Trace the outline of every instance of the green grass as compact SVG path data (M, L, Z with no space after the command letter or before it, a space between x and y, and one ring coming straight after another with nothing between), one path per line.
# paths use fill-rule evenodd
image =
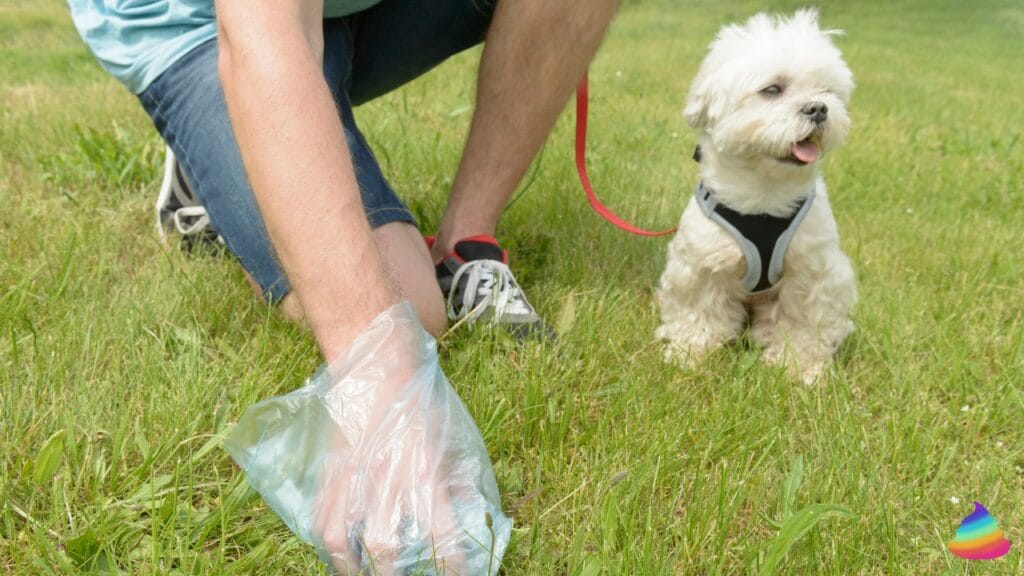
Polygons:
M1020 73L1024 6L1012 0L871 2L824 1L824 23L848 31L839 42L857 78L851 139L825 165L840 230L859 277L858 327L825 385L811 389L787 380L744 345L721 351L693 372L664 364L650 336L658 320L651 289L663 265L665 240L630 237L604 224L586 205L572 168L571 113L561 120L537 167L537 180L506 213L500 232L532 301L562 329L558 347L516 347L494 333L458 331L442 340L443 366L481 426L515 530L504 566L505 574L1018 574L1024 571L1024 244L1020 231L1024 209L1024 77ZM312 340L255 300L231 260L161 248L152 231L150 210L160 175L161 146L136 101L100 70L78 40L61 1L0 1L0 571L18 574L305 574L322 570L310 548L298 542L250 490L218 442L248 404L296 388L319 362ZM694 181L693 136L680 117L685 91L717 26L754 13L763 3L644 0L626 3L591 70L591 177L612 208L650 228L674 225ZM437 225L465 132L477 52L470 52L400 91L358 111L391 180L429 229ZM984 502L1014 545L1007 557L988 563L963 561L944 549L973 500ZM789 11L799 2L767 3Z

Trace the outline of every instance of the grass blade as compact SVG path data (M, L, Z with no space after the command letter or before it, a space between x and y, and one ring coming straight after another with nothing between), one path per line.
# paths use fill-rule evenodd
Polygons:
M803 460L802 456L797 456L794 461L790 472L783 484L782 513L782 519L783 523L792 516L796 507L796 497L803 480Z
M855 514L846 507L832 504L812 504L802 509L790 517L785 519L779 532L772 544L765 562L758 574L760 576L774 575L779 565L792 546L801 539L807 532L824 519L834 516L850 518L856 518Z
M36 456L33 468L33 479L36 484L42 485L48 483L53 477L63 458L64 443L67 431L63 429L56 432L48 438Z

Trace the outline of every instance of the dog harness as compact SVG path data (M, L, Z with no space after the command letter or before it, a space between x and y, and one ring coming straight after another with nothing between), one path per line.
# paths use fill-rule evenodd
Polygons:
M732 235L739 244L746 262L746 273L743 279L744 288L752 293L762 292L775 286L782 276L785 253L799 225L803 221L813 202L815 190L802 200L796 211L788 217L778 217L765 214L742 214L721 203L713 191L701 181L695 192L695 199L705 215ZM694 158L699 160L699 150Z

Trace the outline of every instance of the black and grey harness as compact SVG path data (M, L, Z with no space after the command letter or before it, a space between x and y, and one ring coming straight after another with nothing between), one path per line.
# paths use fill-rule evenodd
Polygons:
M781 279L786 251L798 227L811 207L815 194L814 190L803 200L793 214L787 217L778 217L765 214L742 214L721 203L713 191L700 182L695 192L695 199L705 215L732 235L739 244L746 262L746 273L743 279L743 286L752 293L762 292L771 288Z

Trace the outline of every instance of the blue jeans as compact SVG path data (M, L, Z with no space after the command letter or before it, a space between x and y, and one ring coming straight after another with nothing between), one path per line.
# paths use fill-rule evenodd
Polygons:
M493 0L383 0L372 8L348 17L324 20L324 76L338 107L368 222L374 228L395 221L416 222L385 178L369 146L357 126L351 108L386 93L415 78L455 54L482 41L494 10ZM277 302L292 289L275 255L250 186L229 121L217 69L218 51L216 41L210 41L187 53L138 96L165 142L170 146L227 247L257 283L268 302Z

